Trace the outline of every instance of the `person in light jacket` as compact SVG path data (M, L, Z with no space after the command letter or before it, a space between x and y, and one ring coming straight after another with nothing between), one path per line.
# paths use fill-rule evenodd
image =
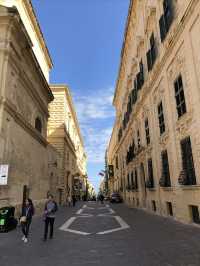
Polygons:
M57 210L58 209L57 204L54 200L52 195L49 195L48 198L48 200L45 205L44 214L44 219L45 225L44 232L44 236L43 240L46 241L47 239L48 231L49 225L50 227L50 233L49 238L52 239L53 237L54 226L55 218L55 214Z
M22 209L22 215L20 219L23 236L22 239L23 240L25 244L26 243L28 242L28 238L30 226L32 221L32 218L34 214L34 208L32 200L29 198L27 199L26 199L25 203Z

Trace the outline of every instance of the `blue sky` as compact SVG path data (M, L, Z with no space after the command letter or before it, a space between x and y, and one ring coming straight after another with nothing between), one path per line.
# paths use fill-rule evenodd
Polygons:
M43 33L54 64L50 79L51 83L65 83L70 87L77 113L83 137L88 158L88 174L89 178L97 190L101 178L98 175L99 171L104 168L104 159L105 151L112 129L115 113L112 103L113 95L117 77L120 59L120 55L129 3L129 0L58 0L54 1L48 0L32 0Z

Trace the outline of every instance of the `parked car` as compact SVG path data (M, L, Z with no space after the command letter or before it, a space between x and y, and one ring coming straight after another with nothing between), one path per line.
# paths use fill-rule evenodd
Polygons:
M123 202L122 198L119 193L112 193L111 197L110 198L110 202L113 203L122 203Z
M15 210L15 209L16 208L8 206L10 207L6 207L0 208L0 232L7 232L11 230L15 229L18 223L14 216Z

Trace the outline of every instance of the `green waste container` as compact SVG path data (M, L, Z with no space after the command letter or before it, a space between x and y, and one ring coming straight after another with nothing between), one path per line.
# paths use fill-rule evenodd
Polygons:
M17 221L14 216L15 210L15 208L11 206L7 207L0 208L0 232L7 232L11 230L16 228L17 224Z

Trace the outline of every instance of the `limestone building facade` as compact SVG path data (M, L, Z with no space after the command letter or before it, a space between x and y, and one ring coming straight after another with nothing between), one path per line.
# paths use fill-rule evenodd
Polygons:
M76 194L76 196L82 196L86 192L85 187L85 179L87 178L86 169L87 160L85 151L84 150L84 145L79 126L75 110L69 88L65 85L60 84L55 84L50 86L54 96L54 100L49 106L50 117L48 124L48 140L59 152L61 156L61 168L62 170L59 182L60 196L60 202L65 202L68 197L73 195L71 194Z
M9 165L8 184L0 186L0 206L11 204L18 207L21 206L23 200L26 196L30 196L34 200L36 207L40 207L46 197L49 190L50 190L48 173L51 167L48 166L48 151L49 153L47 138L47 123L49 115L48 108L48 104L53 100L53 96L44 73L33 49L33 44L28 32L23 23L19 12L15 5L8 7L0 5L0 34L1 38L0 43L0 117L0 165ZM41 40L40 44L44 49L43 57L50 63L50 58L45 49L44 44ZM36 27L39 33L39 27L35 25L31 24L32 28ZM31 13L31 5L26 7ZM52 150L56 157L57 152ZM25 1L17 1L21 3Z
M114 177L109 179L112 191L120 191L126 203L132 206L149 210L164 216L171 216L180 221L188 223L200 223L199 215L200 199L200 106L200 55L199 51L200 41L200 1L196 0L133 0L130 4L121 56L121 60L113 103L116 109L116 119L107 153L109 164L114 166Z

